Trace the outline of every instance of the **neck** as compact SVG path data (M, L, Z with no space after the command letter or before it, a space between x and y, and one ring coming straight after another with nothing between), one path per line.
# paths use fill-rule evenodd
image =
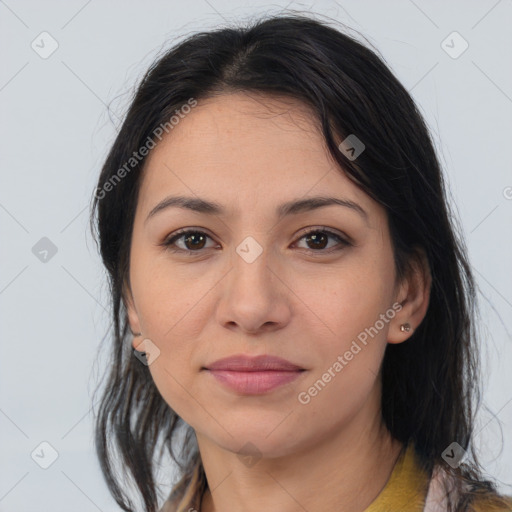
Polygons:
M299 510L330 512L363 512L375 499L386 485L403 446L400 442L394 439L382 424L380 415L372 419L364 415L348 427L340 430L310 446L279 458L264 457L250 468L244 467L240 462L236 453L223 449L200 434L196 433L208 485L201 507L201 512L226 512L242 510L249 512L265 510L279 510L283 512L295 512Z

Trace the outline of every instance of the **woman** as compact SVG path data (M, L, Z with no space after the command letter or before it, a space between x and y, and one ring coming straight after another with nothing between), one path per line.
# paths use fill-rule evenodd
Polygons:
M145 75L103 167L93 203L102 258L109 273L113 307L113 362L99 408L96 426L97 451L110 491L123 510L138 510L117 472L115 456L122 462L122 476L132 479L146 512L158 510L157 463L168 452L179 466L181 476L161 511L297 510L358 512L439 510L462 511L512 510L512 501L498 494L492 482L484 480L472 446L473 419L479 396L473 384L478 376L474 285L463 242L452 227L441 171L427 128L411 97L376 54L343 33L310 17L287 15L261 20L248 27L223 29L193 35L162 56Z

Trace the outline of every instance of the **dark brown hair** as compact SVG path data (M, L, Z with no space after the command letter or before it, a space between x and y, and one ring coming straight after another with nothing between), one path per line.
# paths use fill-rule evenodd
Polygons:
M466 510L474 496L484 493L498 500L494 485L483 479L473 446L472 433L475 410L480 402L475 287L463 239L458 233L446 197L442 173L427 126L410 95L378 55L348 34L310 16L292 14L263 18L242 27L221 28L192 35L162 55L144 75L102 169L92 207L102 258L109 277L113 313L112 356L96 419L96 449L111 494L124 511L137 509L128 496L128 481L131 477L146 512L156 512L159 500L154 474L158 447L160 456L170 455L180 468L181 476L172 496L185 507L199 505L206 483L194 432L162 399L146 366L132 356L123 289L128 276L130 243L144 157L118 179L114 179L132 155L187 102L238 91L293 97L313 110L329 151L344 173L387 210L398 280L405 276L419 248L425 253L432 277L430 302L425 318L406 343L388 344L382 366L382 416L393 437L405 443L413 442L426 470L430 473L438 463L456 476L461 489L464 482L471 484L452 507L454 511ZM440 456L454 440L468 452L467 462L453 471ZM338 149L338 142L353 133L365 144L366 150L354 162ZM116 459L120 464L121 476L115 470Z

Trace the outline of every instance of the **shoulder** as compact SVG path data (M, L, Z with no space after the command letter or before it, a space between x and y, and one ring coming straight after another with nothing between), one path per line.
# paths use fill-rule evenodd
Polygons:
M491 494L487 495L477 495L473 500L470 506L470 512L512 512L512 496L502 496L495 494Z
M479 485L475 487L468 482L464 482L462 489L457 489L455 483L454 475L450 475L438 465L433 472L425 504L424 512L445 512L448 508L447 494L450 495L450 501L461 502L467 503L466 512L512 512L512 497L501 495L490 489Z

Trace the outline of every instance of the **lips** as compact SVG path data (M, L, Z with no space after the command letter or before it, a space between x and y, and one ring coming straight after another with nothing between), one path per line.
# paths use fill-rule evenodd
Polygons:
M258 356L249 356L239 355L221 359L207 366L206 369L211 370L221 370L242 372L261 371L298 371L303 369L296 365L284 359L274 356L268 356L264 355Z
M269 392L283 385L291 382L300 376L306 370L284 359L273 356L259 356L253 357L240 355L219 360L209 365L204 369L214 377L221 384L238 393L248 395L257 395Z

